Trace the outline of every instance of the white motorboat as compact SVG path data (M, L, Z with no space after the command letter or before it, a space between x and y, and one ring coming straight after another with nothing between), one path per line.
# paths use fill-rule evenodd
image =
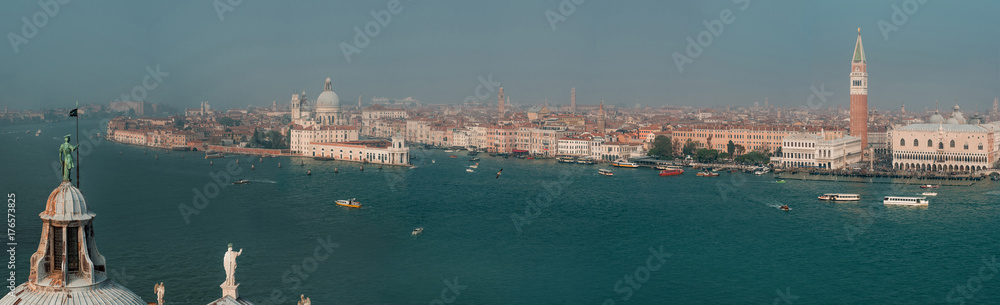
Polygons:
M470 168L467 168L466 171L467 172L471 173L475 171L474 170Z
M418 235L422 233L423 229L422 227L419 227L415 229L411 232L412 237Z
M937 193L935 192L924 192L920 194L923 196L937 196Z

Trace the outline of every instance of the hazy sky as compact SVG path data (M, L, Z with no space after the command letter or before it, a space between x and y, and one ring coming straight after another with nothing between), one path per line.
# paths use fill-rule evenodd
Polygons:
M203 100L221 108L289 102L291 92L305 90L312 99L323 89L323 80L329 76L343 103L357 103L358 95L397 98L412 96L428 103L460 103L475 92L481 75L502 83L514 104L568 103L570 87L577 87L578 104L593 104L602 99L615 104L751 105L766 98L776 105L805 106L814 86L834 94L822 106L848 106L850 65L857 28L861 26L870 72L869 104L881 108L898 108L903 101L912 111L932 106L940 99L943 109L957 101L965 109L985 110L1000 93L1000 1L928 1L914 10L903 1L750 1L748 5L731 1L629 1L585 0L552 28L545 11L558 12L562 0L503 1L401 0L401 10L347 63L340 43L354 44L356 27L364 31L366 24L375 20L370 11L386 10L390 1L298 1L216 0L223 5L238 4L220 16L212 1L70 1L51 16L34 0L0 2L0 30L6 37L0 50L0 106L32 109L73 105L73 101L103 103L145 91L147 101L195 108ZM695 39L706 28L702 21L718 20L722 10L731 10L733 19L680 73L671 54L685 52L688 37ZM150 77L145 84L153 90L134 90L158 64L162 82ZM42 22L36 33L24 32L22 17ZM882 35L880 20L899 29ZM894 25L893 4L901 8ZM25 37L24 41L11 43L13 35Z

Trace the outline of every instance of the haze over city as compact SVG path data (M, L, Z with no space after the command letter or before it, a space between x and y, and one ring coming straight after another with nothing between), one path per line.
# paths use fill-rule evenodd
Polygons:
M119 100L159 66L163 80L146 93L145 101L193 108L205 100L220 108L287 103L290 93L304 91L314 97L322 90L322 78L331 77L335 89L347 103L362 95L367 105L372 96L395 98L414 97L427 104L459 104L472 94L484 76L503 83L513 104L568 104L570 88L577 87L578 103L657 106L662 105L751 106L766 99L776 106L805 106L813 85L831 93L829 105L846 105L849 98L847 76L857 28L861 27L872 79L869 107L897 109L902 101L913 111L933 106L938 99L944 109L957 101L964 109L987 108L1000 91L1000 30L995 17L1000 10L996 1L922 2L904 12L898 1L750 1L695 2L659 1L628 2L584 1L563 16L559 1L401 1L401 6L360 51L346 57L342 43L355 45L355 26L362 30L376 18L371 13L387 10L386 1L309 1L275 2L245 1L221 9L211 1L194 2L72 1L63 4L33 33L24 31L26 21L45 9L33 0L6 3L0 13L0 28L8 39L0 52L0 105L16 109L40 109ZM679 69L673 53L685 54L690 43L726 10L732 11L732 18L700 53ZM483 102L496 102L492 92Z

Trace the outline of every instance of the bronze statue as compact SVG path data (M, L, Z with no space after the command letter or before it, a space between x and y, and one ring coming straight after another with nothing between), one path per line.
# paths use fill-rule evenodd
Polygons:
M63 181L71 181L70 175L70 171L75 165L73 157L72 152L78 148L78 145L74 145L70 143L71 136L66 134L65 138L65 142L59 148L59 154L60 161L62 165L63 171Z

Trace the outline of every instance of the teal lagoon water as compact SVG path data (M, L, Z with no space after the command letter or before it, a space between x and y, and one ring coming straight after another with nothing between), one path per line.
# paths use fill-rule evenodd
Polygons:
M988 181L969 187L941 187L927 208L884 207L879 199L885 195L917 195L921 190L915 186L790 180L778 185L771 177L724 173L718 178L695 177L693 170L676 177L660 177L651 169L613 169L615 177L599 176L596 170L607 166L559 164L552 160L518 160L484 156L474 173L464 171L471 163L463 152L413 150L418 168L366 166L362 172L358 164L295 158L230 157L206 160L201 153L172 152L86 139L80 187L94 212L97 247L107 259L110 276L151 302L154 283L165 282L168 303L204 304L221 296L222 257L228 243L244 250L236 275L241 295L262 305L277 296L281 304L293 304L301 293L326 304L424 304L453 299L458 304L715 304L791 302L797 304L931 304L962 300L970 304L1000 304L1000 277L983 262L1000 253L1000 192L997 183ZM28 271L27 259L37 246L41 223L37 216L60 178L52 168L63 135L73 133L74 124L3 126L0 131L0 192L17 194L17 282L25 281ZM252 180L250 185L218 184L212 179L238 158L240 172L232 177ZM856 203L817 202L816 195L831 192L860 193L864 199ZM335 206L334 199L358 198L366 207L353 209ZM81 123L82 131L98 128L96 120ZM196 191L213 193L218 195L196 200ZM182 205L198 212L184 219ZM458 295L441 293L450 287L461 287ZM426 228L419 237L409 234L416 227ZM788 203L791 212L776 209ZM663 251L662 261L651 254Z

